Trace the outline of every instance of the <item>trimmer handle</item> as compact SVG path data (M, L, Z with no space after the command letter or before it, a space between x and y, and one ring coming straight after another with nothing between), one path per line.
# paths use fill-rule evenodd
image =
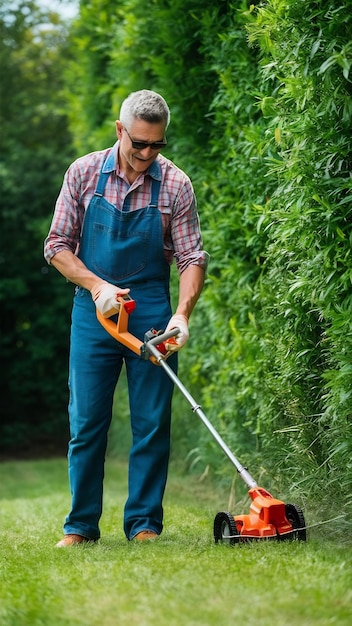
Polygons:
M168 354L165 344L168 339L170 343L175 342L173 338L180 332L178 327L166 332L152 330L147 332L144 338L144 342L140 341L137 337L128 332L128 319L130 314L134 311L136 304L134 300L127 294L118 296L117 300L120 305L116 321L110 318L104 318L102 314L97 310L97 317L99 321L108 333L118 341L146 360L150 359L155 363L160 363L160 359L166 358ZM151 345L149 349L149 342Z
M152 330L145 334L143 348L141 351L142 356L144 356L148 353L156 358L158 361L164 357L169 354L165 343L176 344L175 336L181 331L176 327L166 332L159 331L159 332Z
M178 334L180 333L180 328L176 327L168 331L157 335L148 341L148 344L155 345L159 344L160 343L166 343L168 338L174 337Z

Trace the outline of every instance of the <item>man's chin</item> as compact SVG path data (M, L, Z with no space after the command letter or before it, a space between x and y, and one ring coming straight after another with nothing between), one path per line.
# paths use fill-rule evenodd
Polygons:
M143 171L149 167L153 161L153 159L150 159L146 160L141 158L135 157L134 158L134 167L138 168L139 171L140 167Z

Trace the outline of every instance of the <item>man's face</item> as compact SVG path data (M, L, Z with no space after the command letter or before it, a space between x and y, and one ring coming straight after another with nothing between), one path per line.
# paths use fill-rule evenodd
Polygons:
M127 176L131 182L142 172L146 170L156 158L163 146L150 146L133 148L132 142L139 142L148 144L163 143L165 138L165 122L151 123L135 118L128 128L125 128L120 121L116 121L116 128L117 136L120 141L120 168Z

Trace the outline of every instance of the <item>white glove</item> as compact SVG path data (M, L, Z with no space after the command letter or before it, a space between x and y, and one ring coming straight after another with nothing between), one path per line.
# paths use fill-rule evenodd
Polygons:
M187 341L189 337L188 324L188 318L182 314L176 314L172 316L165 330L166 333L174 328L179 328L179 333L175 336L176 343L168 343L167 339L165 343L166 349L170 352L175 352L179 350L184 346Z
M129 293L130 289L122 289L105 281L101 281L92 286L91 292L92 298L97 308L104 318L108 318L118 313L121 304L116 300L118 296Z

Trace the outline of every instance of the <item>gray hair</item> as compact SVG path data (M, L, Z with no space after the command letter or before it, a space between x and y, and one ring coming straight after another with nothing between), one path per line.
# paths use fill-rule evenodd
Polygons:
M168 126L170 121L170 110L164 98L159 94L150 90L139 90L141 91L132 92L123 102L120 111L120 121L125 127L129 127L135 118L141 119L150 123L154 123L165 122L165 130Z

